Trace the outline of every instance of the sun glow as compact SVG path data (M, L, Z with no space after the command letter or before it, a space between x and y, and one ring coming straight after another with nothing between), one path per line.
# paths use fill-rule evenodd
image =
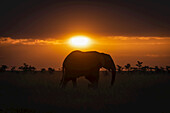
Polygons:
M70 41L69 39L69 44L76 47L87 47L90 43L90 38L86 36L73 36L75 37L71 37Z

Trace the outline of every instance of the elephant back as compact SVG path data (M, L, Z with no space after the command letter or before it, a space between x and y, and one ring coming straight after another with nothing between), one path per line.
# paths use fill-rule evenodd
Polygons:
M74 51L70 53L65 59L63 63L63 67L67 70L72 71L86 71L96 69L98 69L99 65L99 60L98 55L99 53L95 51L84 52L78 51Z

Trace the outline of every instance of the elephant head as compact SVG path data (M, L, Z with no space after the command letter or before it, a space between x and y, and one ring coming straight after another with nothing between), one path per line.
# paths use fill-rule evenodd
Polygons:
M102 68L102 67L110 71L111 73L112 71L112 75L111 86L112 86L115 80L116 72L116 68L114 63L110 55L103 53L99 53L100 55L99 56L100 68Z

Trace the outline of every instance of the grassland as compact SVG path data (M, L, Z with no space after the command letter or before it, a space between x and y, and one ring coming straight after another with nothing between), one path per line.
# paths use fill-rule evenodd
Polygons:
M20 72L19 73L13 72L4 72L0 73L0 113L34 113L45 112L43 113L64 112L98 112L106 112L104 113L110 112L117 113L121 112L148 113L170 113L170 75L167 73L144 73L146 74L135 72L134 73L122 72L117 74L115 83L113 87L109 88L111 77L110 75L106 76L100 71L99 89L94 90L86 88L89 82L85 79L83 77L78 79L78 88L74 89L72 87L72 82L68 83L67 89L58 89L59 82L61 78L61 72L58 71L51 74L47 72L26 72L28 73Z

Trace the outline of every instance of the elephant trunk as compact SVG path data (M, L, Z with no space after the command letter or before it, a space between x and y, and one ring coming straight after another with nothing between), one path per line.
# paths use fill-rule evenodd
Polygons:
M116 70L114 69L112 69L112 77L111 82L111 86L113 86L115 79L116 74Z

